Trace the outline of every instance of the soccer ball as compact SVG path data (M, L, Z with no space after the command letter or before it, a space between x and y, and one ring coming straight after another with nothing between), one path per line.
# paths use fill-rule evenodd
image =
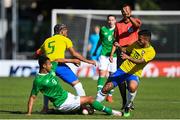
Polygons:
M87 105L83 105L82 104L81 109L82 114L86 115L90 114L88 115L92 115L94 112L94 110L90 105L86 104Z
M86 115L90 114L89 113L87 109L83 109L82 112L82 114Z

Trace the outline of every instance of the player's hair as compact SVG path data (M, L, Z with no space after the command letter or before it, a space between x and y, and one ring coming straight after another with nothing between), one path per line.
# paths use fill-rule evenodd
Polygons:
M56 24L54 27L54 34L59 34L59 32L63 29L68 27L64 24Z
M108 21L109 17L114 17L116 20L116 16L111 14L110 13L107 17L107 19Z
M138 35L141 35L149 37L149 41L151 38L151 32L148 30L140 30L138 33Z
M39 55L41 56L38 56L38 63L41 69L43 66L43 64L45 64L47 60L50 60L47 56L43 55Z
M122 11L123 7L129 6L132 11L132 6L128 3L124 3L126 4L123 4L121 9Z

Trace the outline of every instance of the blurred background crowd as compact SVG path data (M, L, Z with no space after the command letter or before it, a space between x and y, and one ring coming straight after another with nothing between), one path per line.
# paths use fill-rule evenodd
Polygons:
M169 10L176 11L180 9L180 0L93 0L89 1L83 0L75 0L77 1L69 0L50 0L52 1L46 0L0 0L0 29L2 30L0 34L0 59L31 59L34 51L38 49L43 42L45 38L49 37L51 34L51 13L52 9L69 9L102 10L119 10L119 14L120 12L121 6L125 1L132 5L133 10L139 10L137 11L146 10L156 10L165 11ZM180 38L178 31L180 31L180 23L175 24L176 28L175 29L173 25L165 29L158 29L166 31L168 28L173 34L164 31L162 36L169 34L170 35L164 38L159 38L155 33L153 39L158 41L156 42L157 46L162 46L161 50L166 52L168 54L174 53L174 55L170 57L162 57L158 59L176 60L180 60L179 52L180 54L180 49L178 49L178 45L180 45L180 42L178 41ZM90 31L91 33L93 30L93 26ZM178 19L180 18L179 15ZM78 51L81 52L81 50Z

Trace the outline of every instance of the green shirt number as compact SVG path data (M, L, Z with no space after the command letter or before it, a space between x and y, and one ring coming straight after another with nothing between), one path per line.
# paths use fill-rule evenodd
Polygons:
M46 54L52 54L53 53L55 49L55 45L52 43L55 43L55 41L52 41L48 43L48 47L50 50L51 51Z

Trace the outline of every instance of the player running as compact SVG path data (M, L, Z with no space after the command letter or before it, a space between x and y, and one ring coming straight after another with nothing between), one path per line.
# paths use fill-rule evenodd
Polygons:
M114 41L114 32L116 20L116 16L112 15L108 15L107 18L107 26L105 26L101 27L100 32L100 39L97 46L95 51L94 54L96 54L96 52L98 49L100 45L102 45L101 56L100 54L99 61L99 76L97 86L97 90L100 91L103 87L106 81L106 75L108 70L109 74L110 74L116 71L117 65L116 66L117 58L115 53L113 56L113 61L111 62L109 61L109 57L111 52ZM113 102L112 95L112 94L114 90L111 90L106 98L107 101L109 102Z
M142 31L138 32L138 41L131 45L132 46L127 47L126 51L124 50L121 55L122 59L125 60L120 66L118 70L109 77L109 80L105 85L101 91L97 96L97 98L96 100L100 102L103 101L108 91L114 88L120 84L124 81L126 81L128 90L129 91L128 94L127 103L126 103L124 116L126 117L130 116L130 111L129 113L130 107L136 95L139 83L139 79L141 76L143 68L147 65L146 64L154 58L156 53L155 52L154 48L152 47L150 43L151 37L151 32L147 30L140 30ZM121 46L116 41L115 46L116 46L120 48L122 50Z
M63 58L65 58L65 53L66 49L69 51L72 56L78 59L87 63L95 65L96 63L95 61L89 60L86 59L73 48L73 44L71 40L67 37L68 35L68 29L66 25L62 24L56 24L54 28L54 34L53 36L46 39L40 48L36 52L37 55L44 54L48 56L52 62L53 61L56 59ZM85 96L85 92L81 83L71 69L64 63L59 63L56 69L56 75L69 84L74 87L78 96ZM46 112L48 109L48 101L47 97L44 97L44 106L42 112Z
M75 96L62 88L60 83L57 77L56 76L56 68L58 67L58 63L56 62L52 62L52 65L49 58L45 56L40 56L38 61L40 68L40 70L35 79L33 82L33 86L31 92L28 103L28 110L27 115L31 115L33 107L34 102L39 91L49 98L49 99L53 104L56 109L63 113L68 113L73 111L73 112L81 108L80 107L80 106L86 103L91 104L93 108L99 111L102 111L110 115L121 116L122 116L122 113L120 112L104 106L100 103L99 102L94 100L92 96ZM58 61L58 59L55 60Z

